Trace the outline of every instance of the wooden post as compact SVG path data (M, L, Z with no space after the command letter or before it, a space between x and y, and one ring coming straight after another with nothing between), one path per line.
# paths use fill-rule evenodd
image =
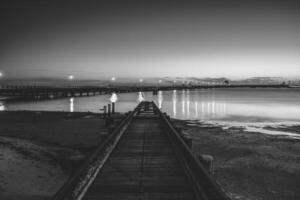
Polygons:
M108 117L112 116L111 115L111 104L108 104Z
M191 150L192 148L192 144L193 140L192 136L188 133L183 131L178 132L180 133L180 135L186 144Z
M106 118L107 108L106 106L103 106L103 118Z
M115 103L113 101L112 106L112 114L115 114Z
M213 156L205 154L201 155L198 158L200 162L204 165L211 174L214 174L214 167L213 160L214 160Z

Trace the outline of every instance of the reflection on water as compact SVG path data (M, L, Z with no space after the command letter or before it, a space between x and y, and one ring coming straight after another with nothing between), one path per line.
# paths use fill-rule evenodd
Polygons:
M70 98L70 112L74 112L74 98Z
M176 102L177 104L177 91L175 90L173 90L172 103L173 101L173 117L176 118L177 107Z
M76 111L82 112L83 111L100 112L99 109L111 102L116 101L117 108L117 112L126 112L135 108L138 102L146 100L155 101L160 109L166 112L174 118L183 119L216 120L234 120L239 121L247 120L256 121L268 119L269 120L289 120L300 121L300 89L216 89L214 90L187 90L159 91L157 96L153 95L152 92L144 92L104 95L89 97L76 97L68 99L57 99L32 102L0 102L0 110L54 110L75 112Z
M0 111L4 111L5 109L4 103L2 102L0 102Z
M158 91L158 106L160 110L162 107L163 98L162 91Z
M216 89L214 90L200 90L162 91L157 98L158 105L162 106L162 110L170 114L172 117L180 119L216 120L234 120L239 121L248 120L252 121L271 120L269 121L287 120L300 121L300 102L296 99L300 98L300 90L295 90L285 89L283 90L277 89Z
M175 118L186 119L201 119L218 118L226 116L226 103L224 102L216 102L216 101L212 99L210 101L204 100L206 101L202 101L201 98L196 95L193 96L195 96L191 101L191 92L196 92L194 91L188 91L190 90L185 91L181 91L181 96L179 100L177 97L177 92L175 89L172 93L172 109L170 112L170 107L168 106L168 102L166 99L164 102L163 110L167 111L169 113ZM158 104L161 105L162 103L162 97L158 97ZM181 102L180 106L177 105L177 101L181 101ZM178 108L180 111L181 109L181 113L177 113ZM163 92L160 93L163 97ZM168 93L169 92L165 92L164 93Z
M118 99L117 94L116 93L112 93L111 98L110 96L110 100L112 103L116 103Z
M195 118L198 118L198 102L194 102L195 104Z

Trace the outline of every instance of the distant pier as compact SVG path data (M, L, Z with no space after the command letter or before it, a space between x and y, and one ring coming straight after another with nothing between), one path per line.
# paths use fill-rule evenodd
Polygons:
M58 98L73 97L92 96L104 94L117 93L123 93L145 91L152 91L155 96L158 90L172 90L195 89L203 89L226 88L290 88L290 85L285 85L279 84L281 85L192 85L188 86L184 85L174 86L143 86L139 87L125 86L103 87L90 86L66 87L61 87L39 86L24 86L6 85L0 87L0 96L5 96L14 98L29 99L39 99Z

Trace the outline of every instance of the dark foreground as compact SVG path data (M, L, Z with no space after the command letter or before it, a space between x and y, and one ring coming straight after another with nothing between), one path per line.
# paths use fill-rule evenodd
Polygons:
M19 199L47 199L55 193L66 181L84 160L102 141L103 135L108 133L109 127L105 126L105 121L101 118L99 114L87 113L42 112L0 112L0 120L1 124L0 129L0 199L12 200ZM123 116L117 116L116 122Z
M0 199L47 199L57 191L74 171L95 148L101 141L101 133L107 133L108 129L99 115L90 113L29 112L0 112ZM222 130L220 127L190 126L187 122L175 120L176 125L194 136L193 151L198 154L209 154L214 156L216 171L215 176L220 183L231 195L235 199L251 199L255 200L266 199L295 200L300 198L298 187L300 180L300 142L295 140L278 138L257 133L247 133L237 129Z

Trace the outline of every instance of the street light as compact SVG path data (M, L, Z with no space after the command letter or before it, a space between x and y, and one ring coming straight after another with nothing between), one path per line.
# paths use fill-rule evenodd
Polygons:
M69 75L68 78L71 82L74 78L74 75ZM67 87L71 88L71 84Z
M162 80L159 80L158 83L157 89L158 91L161 85L162 81Z
M69 80L73 80L74 79L74 75L69 75L68 78Z
M140 78L139 81L141 84L143 82L143 78ZM139 85L141 92L142 90L142 84Z

